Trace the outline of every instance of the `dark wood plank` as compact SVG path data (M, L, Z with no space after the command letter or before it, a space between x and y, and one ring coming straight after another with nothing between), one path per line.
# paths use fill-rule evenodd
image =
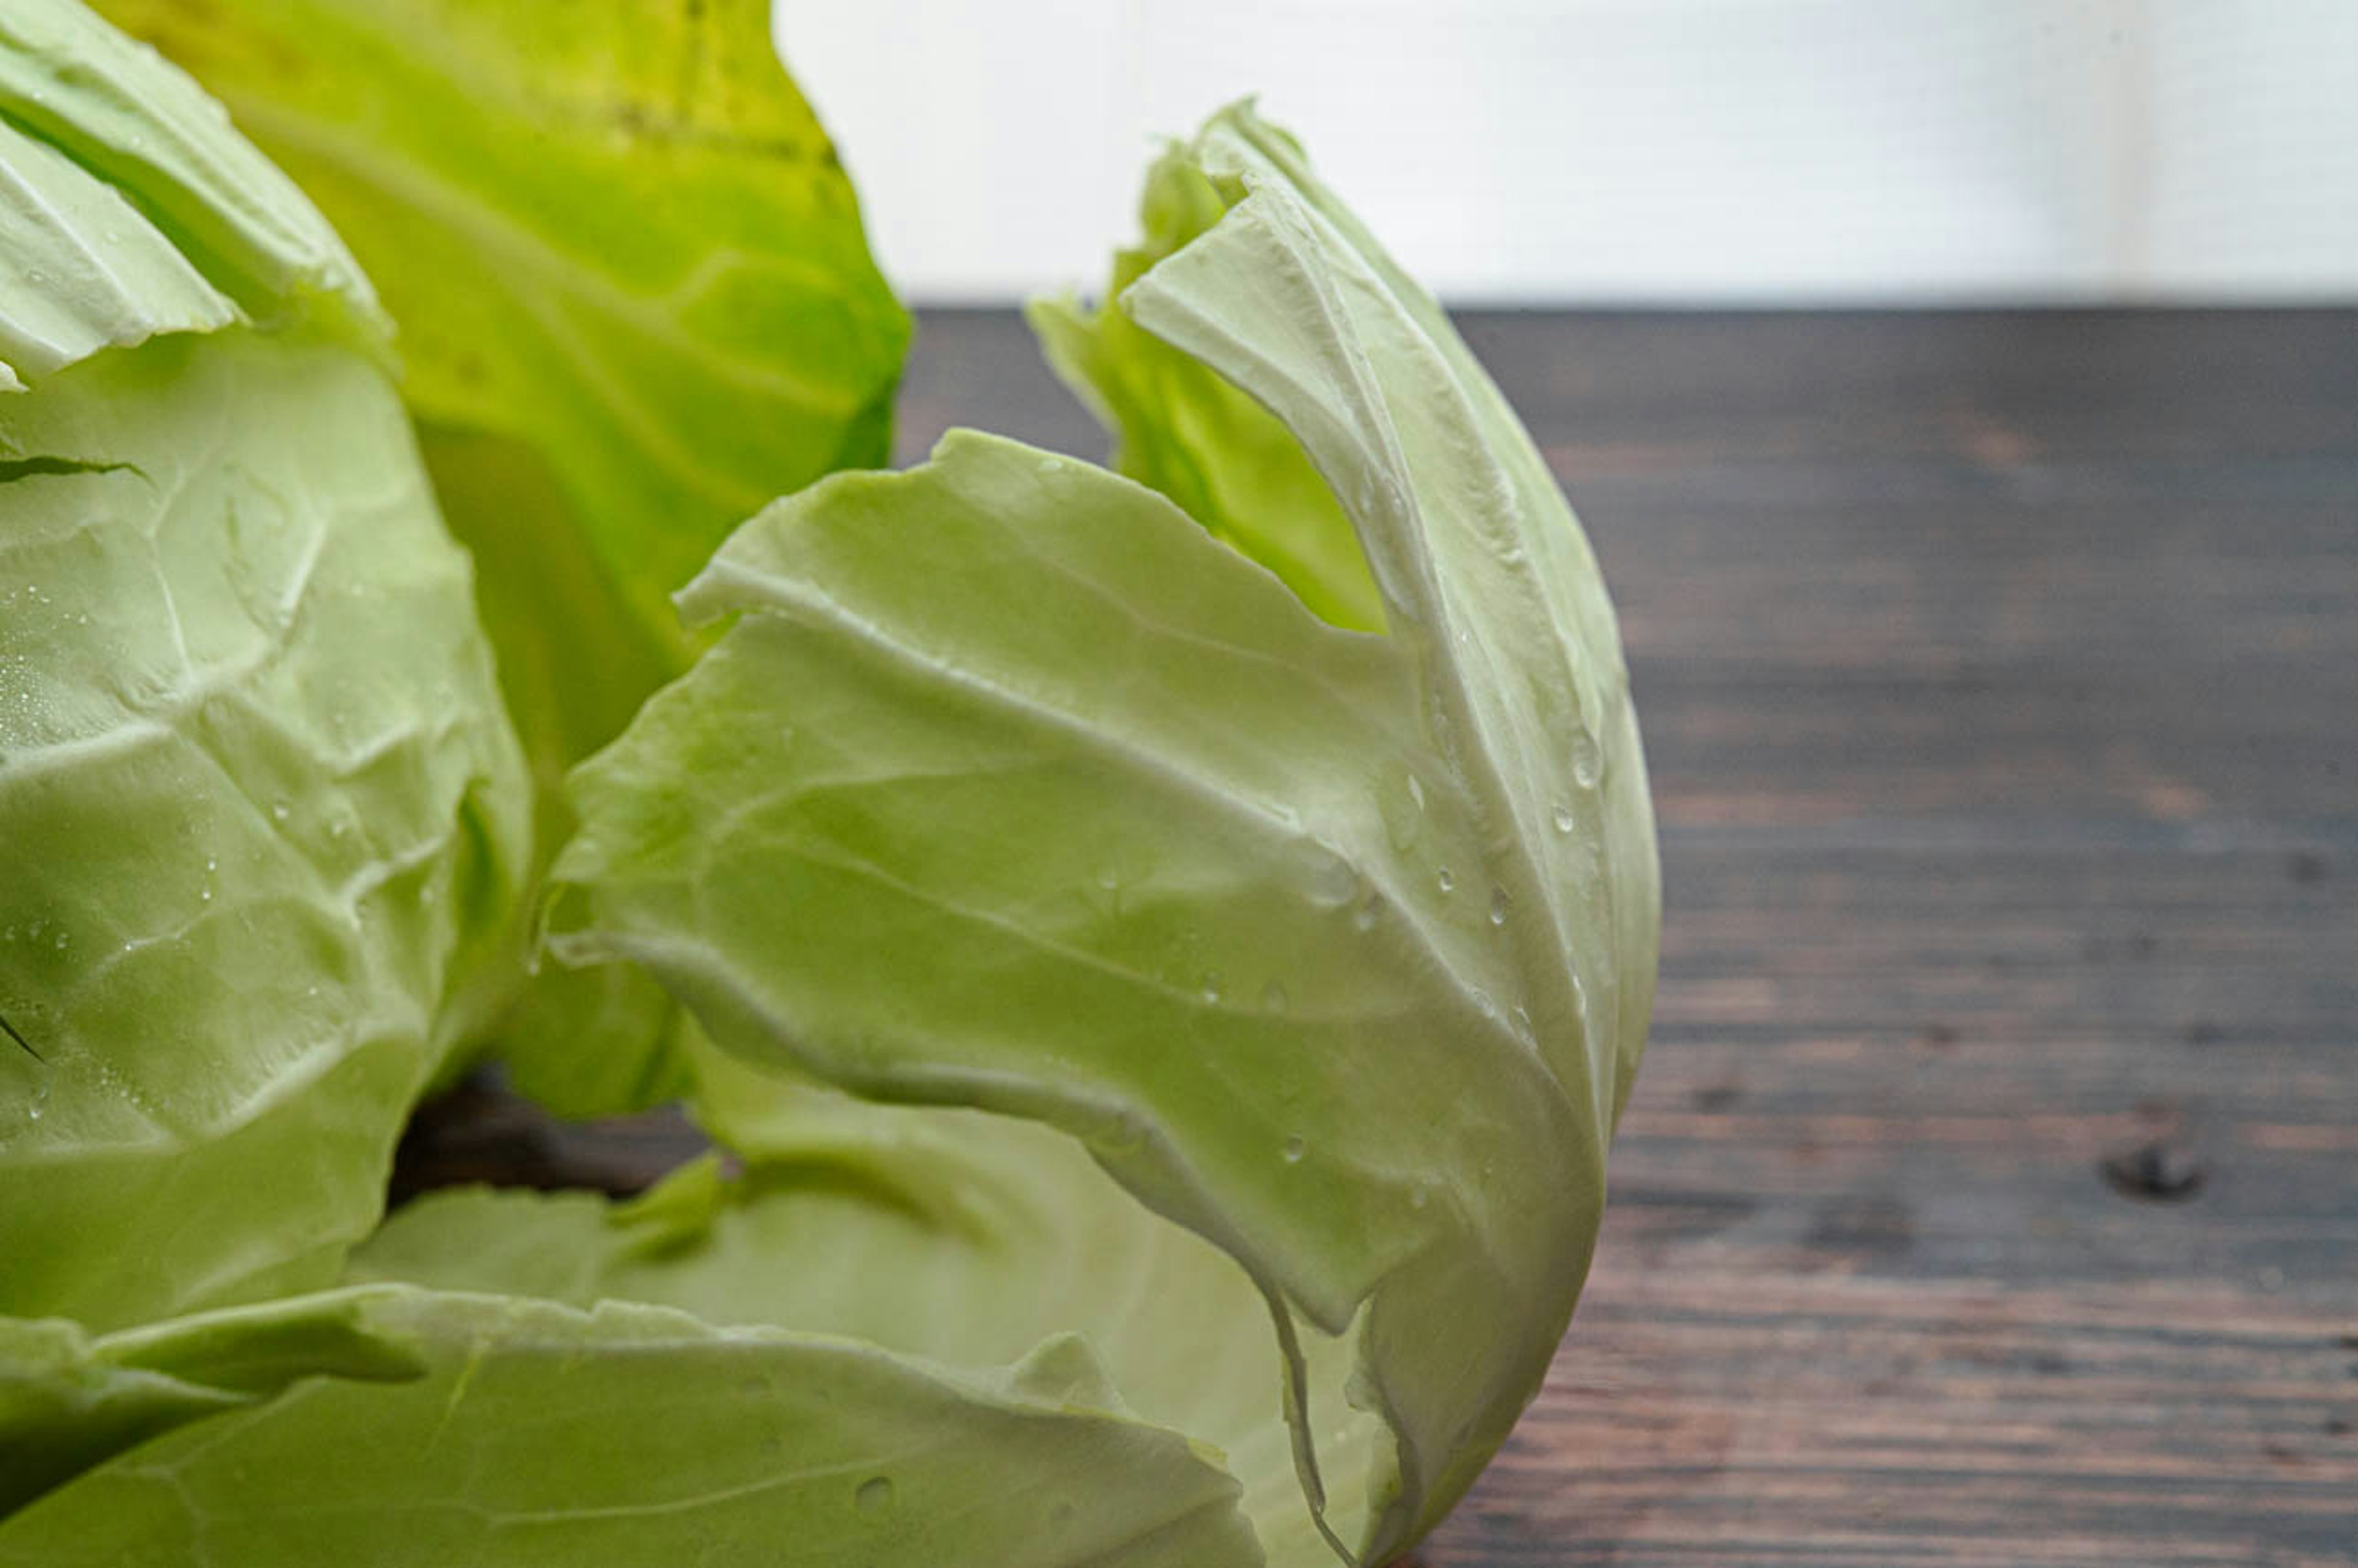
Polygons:
M2305 1565L2358 1563L2358 312L2015 312L1906 316L1472 316L1465 324L1580 507L1620 603L1661 816L1670 913L1654 1044L1613 1156L1614 1197L1594 1278L1548 1389L1466 1505L1418 1556L1429 1567L2095 1563ZM1044 371L1012 315L926 317L903 404L903 458L962 421L1094 457L1104 439ZM662 1120L607 1136L545 1135L516 1174L629 1184L673 1156L680 1131ZM412 1145L412 1173L495 1168L503 1157L446 1130Z
M2353 1365L2343 1316L2244 1285L2191 1279L2140 1285L2055 1285L1996 1271L1986 1281L1898 1279L1831 1254L1802 1269L1737 1250L1709 1260L1695 1248L1648 1243L1642 1213L1614 1215L1601 1263L1547 1390L1472 1498L1418 1556L1430 1568L1771 1564L1911 1565L2089 1563L2288 1565L2348 1563L2358 1454L2350 1433Z

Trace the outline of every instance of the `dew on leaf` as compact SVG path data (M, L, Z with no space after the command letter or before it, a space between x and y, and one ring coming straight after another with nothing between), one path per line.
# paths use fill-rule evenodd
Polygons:
M1584 788L1593 788L1597 783L1601 769L1602 759L1596 741L1584 729L1575 735L1572 748L1572 768L1575 782Z

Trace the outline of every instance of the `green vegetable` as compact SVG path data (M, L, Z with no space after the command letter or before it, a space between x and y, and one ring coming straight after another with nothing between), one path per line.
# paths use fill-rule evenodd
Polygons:
M99 0L99 9L200 79L353 246L399 325L405 395L418 418L455 532L486 565L486 612L510 701L546 781L619 732L639 702L693 653L667 600L748 512L840 466L882 464L889 452L890 401L910 329L866 254L855 200L826 136L771 52L763 0Z
M105 1568L202 1560L236 1564L533 1564L533 1568L797 1562L924 1568L952 1562L1194 1568L1254 1562L1253 1544L1234 1512L1235 1483L1183 1439L1121 1416L1083 1345L1058 1339L1008 1369L968 1372L925 1366L850 1341L756 1329L722 1330L664 1307L610 1302L589 1313L532 1300L386 1288L308 1298L299 1308L357 1343L367 1373L407 1359L422 1369L406 1381L353 1376L321 1355L318 1376L271 1398L175 1428L0 1521L0 1563L17 1568ZM267 1324L226 1318L201 1325L212 1336L269 1354L282 1336L320 1334L290 1306ZM138 1353L97 1346L110 1367Z
M385 366L382 316L334 233L186 79L73 7L14 5L0 29L0 243L16 275L0 298L0 353L16 390L0 394L0 1008L27 1048L0 1051L0 1314L68 1316L101 1329L328 1284L381 1210L385 1171L406 1109L469 1017L463 978L512 946L528 837L526 781L471 606L468 562L445 534Z
M668 599L753 509L838 467L882 464L909 322L868 256L854 195L825 135L771 50L766 0L97 0L99 9L202 80L350 242L398 324L403 383L445 515L476 561L484 623L537 785L541 843L553 847L568 828L558 794L565 770L620 732L639 704L694 654ZM498 1034L518 1081L571 1115L629 1110L676 1093L672 1011L662 993L626 970L578 978L551 968Z
M1354 1400L1390 1426L1393 1444L1322 1463L1320 1433L1341 1402L1296 1367L1288 1397L1305 1492L1329 1488L1336 1533L1375 1561L1436 1521L1535 1392L1584 1273L1603 1191L1603 1150L1644 1037L1659 922L1650 816L1618 647L1595 566L1530 442L1448 327L1278 139L1242 109L1217 117L1186 155L1228 211L1120 297L1131 320L1228 376L1285 420L1340 498L1383 591L1388 637L1340 631L1162 496L1093 468L993 438L955 433L914 472L835 477L755 518L681 598L692 618L737 617L719 644L575 777L581 828L561 858L557 952L574 960L628 957L657 971L730 1052L803 1068L874 1099L971 1106L1060 1126L1147 1207L1217 1242L1269 1298L1282 1340L1349 1339Z
M270 0L199 29L193 2L113 5L200 67L354 239L400 324L423 460L395 395L380 309L334 232L187 81L62 0L33 0L0 27L0 1565L770 1563L1307 1564L1404 1550L1460 1497L1539 1385L1585 1272L1617 1118L1650 1011L1660 897L1642 760L1610 609L1585 545L1530 440L1447 323L1272 129L1238 107L1160 160L1109 303L1037 308L1053 360L1117 425L1122 473L962 431L913 471L825 477L744 523L678 596L695 635L659 624L652 599L705 560L719 515L875 455L903 322L869 270L847 191L736 7ZM530 1088L577 1112L682 1093L718 1148L634 1200L455 1189L376 1221L389 1148L410 1105L491 1031ZM519 1007L516 951L546 865L548 967ZM487 569L481 622L436 496ZM550 805L553 771L622 726ZM563 708L552 676L576 669L597 689Z

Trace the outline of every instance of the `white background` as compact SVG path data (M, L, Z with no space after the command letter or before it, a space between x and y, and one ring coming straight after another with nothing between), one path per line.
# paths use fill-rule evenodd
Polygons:
M1218 103L1254 91L1414 272L1460 302L1713 304L2358 298L2358 0L776 0L780 46L859 180L874 243L893 282L920 302L1001 301L1099 277L1109 245L1130 235L1135 182L1157 136L1188 129Z

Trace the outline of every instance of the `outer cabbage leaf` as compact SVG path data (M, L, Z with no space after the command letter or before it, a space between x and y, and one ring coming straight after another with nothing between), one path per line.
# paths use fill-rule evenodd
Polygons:
M1155 491L1016 444L955 431L916 471L829 479L749 523L681 598L693 620L736 619L713 651L574 777L582 830L560 858L556 951L574 962L633 959L652 968L730 1053L808 1072L872 1100L971 1107L1061 1128L1138 1200L1233 1256L1271 1306L1290 1378L1264 1421L1291 1422L1304 1492L1361 1559L1379 1562L1427 1530L1465 1489L1538 1387L1584 1276L1604 1193L1604 1149L1641 1047L1651 1000L1660 899L1643 763L1609 605L1589 551L1526 435L1445 321L1272 133L1242 108L1219 115L1184 155L1227 211L1130 285L1117 303L1133 322L1233 382L1281 418L1350 520L1382 598L1383 638L1340 630ZM1304 1332L1353 1344L1352 1400L1388 1429L1368 1463L1327 1442Z
M365 343L384 328L372 291L341 241L288 178L227 126L222 110L152 52L134 48L79 4L29 0L0 16L0 262L11 282L0 303L0 389L12 391L111 345L133 345L162 331L212 330L242 319L276 326L300 316L344 323Z
M1158 1568L1217 1568L1259 1562L1230 1478L1181 1437L1124 1415L1077 1341L1052 1340L1005 1373L969 1374L926 1367L854 1342L753 1328L717 1329L671 1309L610 1303L587 1313L529 1300L373 1286L270 1308L282 1325L308 1314L339 1323L338 1339L371 1353L359 1379L335 1367L272 1398L186 1423L116 1455L0 1520L0 1565L105 1568L206 1561L258 1568L331 1563L354 1568L558 1568L795 1563L904 1568L982 1560L1013 1568L1074 1568L1113 1562ZM407 1365L416 1375L390 1381L375 1374Z
M1272 1418L1287 1371L1273 1336L1237 1330L1269 1321L1262 1296L1232 1260L1199 1238L1147 1212L1099 1173L1078 1143L1048 1128L963 1109L880 1106L734 1060L695 1046L699 1115L737 1156L732 1172L712 1156L684 1168L644 1197L618 1206L595 1195L464 1190L427 1195L401 1211L352 1260L354 1281L409 1281L445 1289L519 1293L584 1306L610 1299L660 1303L724 1325L776 1325L856 1339L928 1362L979 1368L1014 1365L1044 1340L1077 1333L1130 1411L1216 1447L1248 1488L1240 1505L1264 1547L1281 1563L1325 1556L1292 1467L1290 1433ZM1313 1334L1302 1345L1329 1443L1362 1465L1381 1430L1342 1406L1349 1345Z
M367 1297L347 1292L234 1309L96 1336L69 1321L0 1319L0 1518L75 1476L155 1436L197 1421L261 1402L308 1376L396 1380L421 1376L426 1368L405 1346L382 1338L366 1319Z
M511 932L526 850L528 787L471 607L467 562L444 534L398 401L384 375L374 308L331 234L179 73L59 0L32 0L0 25L0 180L24 199L0 210L7 246L81 260L8 295L16 370L33 385L0 397L0 1009L14 1036L0 1050L0 1314L70 1315L97 1328L328 1282L378 1213L390 1150L410 1099L467 1018L469 973Z

